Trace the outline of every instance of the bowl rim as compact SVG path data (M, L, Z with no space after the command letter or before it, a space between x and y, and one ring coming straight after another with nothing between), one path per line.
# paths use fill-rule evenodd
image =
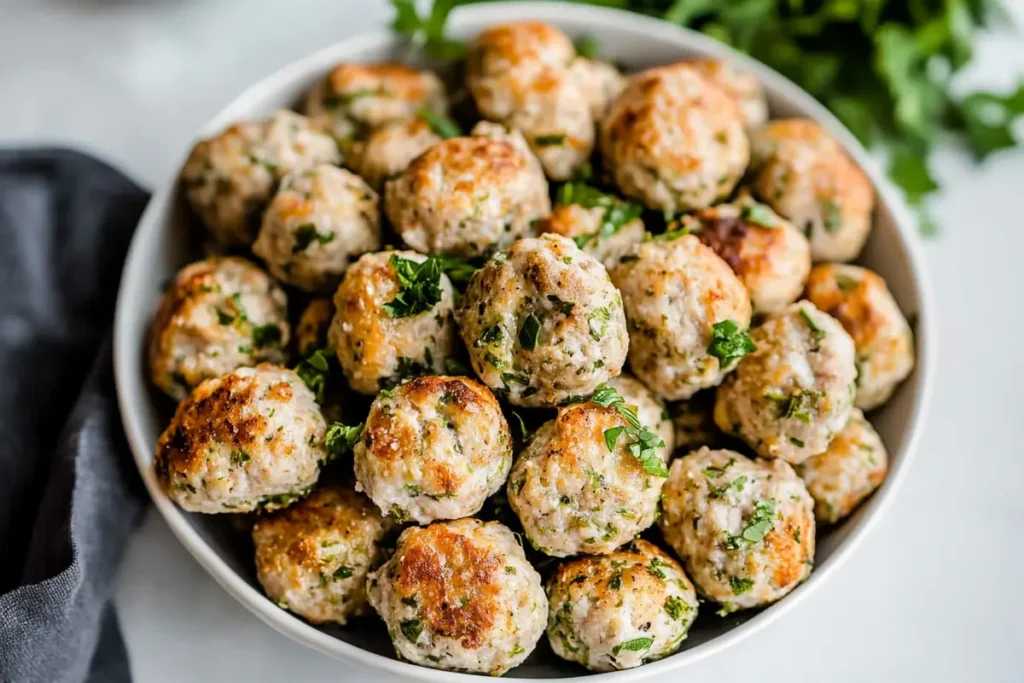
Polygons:
M752 74L784 100L799 107L829 131L870 178L881 204L889 210L909 262L911 286L918 301L916 339L918 380L913 395L906 397L914 402L902 448L884 486L873 495L872 507L833 551L826 566L814 572L805 585L731 630L695 647L633 669L601 673L593 672L556 680L563 681L634 681L689 666L744 640L791 611L846 562L889 507L907 473L924 429L932 391L937 354L933 297L916 226L903 199L878 168L869 154L829 111L801 88L764 64L695 31L651 17L606 7L552 2L499 2L457 7L450 19L450 25L494 23L525 17L553 23L578 22L609 30L648 34L711 57L729 60ZM134 405L149 398L137 380L142 370L133 366L141 341L133 336L129 317L140 304L132 290L139 276L141 244L154 238L175 192L179 164L158 188L139 221L122 270L115 315L113 350L116 388L122 423L136 464L152 500L174 535L215 581L253 614L282 634L334 658L352 661L396 676L435 682L471 679L469 674L426 668L365 650L324 632L279 608L236 573L186 520L185 514L164 494L149 463L152 449ZM322 71L351 54L394 41L390 30L380 30L344 39L287 64L242 91L199 129L197 138L221 129L236 110L247 107L265 91ZM504 680L523 682L541 680L508 677Z

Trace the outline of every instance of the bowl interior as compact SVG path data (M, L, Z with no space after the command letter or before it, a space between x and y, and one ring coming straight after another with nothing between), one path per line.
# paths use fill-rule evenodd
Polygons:
M880 193L874 231L859 262L884 275L902 310L917 322L918 367L886 405L869 416L889 449L891 474L879 492L841 525L819 532L815 569L808 581L780 603L764 609L717 617L711 604L704 608L679 654L636 670L629 677L663 671L703 656L767 624L823 580L849 551L891 495L906 466L924 406L926 374L930 366L923 275L907 215L854 140L818 103L777 74L698 34L632 14L575 5L539 3L506 3L459 8L449 27L453 36L466 39L492 23L530 17L552 22L574 37L591 36L598 42L601 58L613 60L633 70L696 56L729 57L759 76L766 89L773 118L795 116L812 117L830 128L875 181ZM176 535L218 581L254 613L284 633L333 656L351 658L407 676L438 680L450 675L397 662L382 623L373 618L344 629L314 627L280 609L263 596L255 577L250 545L221 517L184 514L161 493L150 468L155 443L170 416L168 400L150 389L145 374L143 344L161 290L181 266L198 257L192 217L187 213L172 177L156 194L139 225L123 274L115 332L115 359L123 420L138 465L155 502ZM408 58L408 50L383 32L344 42L310 56L265 79L234 100L199 133L207 136L237 119L261 117L281 107L291 107L333 63L344 60L367 62ZM563 678L586 674L581 668L556 658L543 639L535 653L509 676L528 678Z

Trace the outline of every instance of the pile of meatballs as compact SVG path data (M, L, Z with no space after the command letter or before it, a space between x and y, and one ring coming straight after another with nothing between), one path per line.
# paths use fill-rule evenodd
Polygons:
M616 66L579 54L571 39L552 25L523 21L489 28L469 43L459 90L472 113L468 136L449 117L456 90L429 71L398 64L339 64L307 96L303 114L283 110L264 120L239 122L195 146L181 173L181 187L216 254L183 268L161 300L150 331L148 357L152 382L179 404L156 448L154 468L169 497L191 513L235 513L251 521L257 576L271 601L315 624L343 625L357 615L379 614L401 659L429 667L499 675L527 659L545 633L555 654L597 672L639 666L677 651L699 612L724 614L764 606L790 593L812 570L817 528L840 521L879 486L887 472L887 450L863 413L882 405L915 364L912 331L880 275L853 264L871 229L875 197L868 179L818 123L803 119L772 120L756 79L716 60L685 61L624 76Z

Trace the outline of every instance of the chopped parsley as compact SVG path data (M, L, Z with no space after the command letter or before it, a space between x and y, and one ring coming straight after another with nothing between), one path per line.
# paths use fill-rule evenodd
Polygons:
M431 310L441 299L442 290L440 285L442 270L440 261L434 257L429 257L421 262L401 257L397 254L391 254L390 263L396 274L400 289L393 300L382 306L391 318L407 317Z
M603 212L600 226L596 232L573 237L578 247L583 248L593 240L614 235L625 225L641 216L643 209L642 205L606 193L586 183L576 181L563 184L559 189L557 203L561 205L578 205L586 209L602 208Z
M779 392L770 392L765 394L765 398L776 402L779 407L779 417L786 419L790 418L799 420L805 424L810 424L810 410L812 406L811 402L822 396L819 392L812 390L801 390L791 395L787 395Z
M730 536L726 542L727 549L737 549L745 545L752 545L761 541L769 531L773 528L777 502L773 499L763 499L755 502L754 513L746 523L738 536Z
M410 642L415 644L419 637L422 632L423 628L422 622L418 619L413 619L411 620L403 620L400 624L400 628L402 635Z
M729 584L733 594L737 596L749 591L753 587L754 581L748 578L741 578L733 576L729 578Z
M741 210L741 217L747 221L765 228L779 228L780 222L770 208L763 204L752 202L743 206Z
M335 458L350 450L358 442L364 428L364 424L360 424L349 426L335 421L328 429L325 438L325 446L331 458Z
M741 331L739 325L731 319L726 319L713 325L712 341L708 347L708 353L719 360L720 367L725 368L749 353L756 351L757 346L745 332Z
M252 328L252 341L254 346L259 349L276 346L280 345L282 337L281 329L275 324L269 323L261 325L254 325Z
M573 302L565 301L556 295L552 294L547 296L547 299L564 315L570 315L576 304Z
M401 379L406 379L433 374L432 368L425 364L407 357L402 356L398 360L398 366L397 373Z
M427 108L423 108L418 112L417 116L427 124L435 134L444 139L449 139L462 136L462 132L458 125L450 119Z
M804 307L800 307L799 310L801 317L807 325L812 330L812 335L815 340L821 340L826 336L826 332L816 324L813 318L808 311Z
M622 575L621 571L615 574L609 581L609 589L613 590L617 590L621 589L622 581Z
M301 361L295 366L294 370L307 386L314 393L315 399L319 404L323 402L326 383L329 373L327 354L331 352L327 349L314 349Z
M235 465L243 465L251 459L249 453L242 449L234 449L231 454L231 463Z
M540 331L541 325L540 319L534 314L530 313L525 319L519 333L519 339L521 347L528 351L533 351L536 347Z
M668 477L668 471L656 449L665 447L664 441L659 435L642 424L633 408L627 406L619 393L613 388L602 384L591 398L592 402L603 407L615 409L627 422L628 426L609 428L604 434L606 445L612 452L620 435L624 433L629 437L628 450L641 464L646 473L661 477Z
M794 445L800 448L805 447L805 442L802 440L795 437L789 437L789 441Z
M445 361L445 370L449 375L462 376L468 376L471 372L469 367L461 360L454 358L447 358Z
M314 223L304 223L295 230L294 237L294 242L291 250L294 255L307 249L314 240L321 244L326 244L332 241L335 236L334 232L320 233L318 232Z
M588 318L588 326L591 337L596 341L600 341L604 334L611 319L611 313L608 307L602 307L595 310Z
M726 485L715 489L710 492L710 498L715 499L719 499L723 497L732 489L738 492L742 492L746 483L748 480L747 476L741 475Z
M666 575L661 566L669 566L656 557L652 558L648 567L648 572L655 577L663 580L666 579Z
M417 599L413 594L408 596L403 596L400 601L404 604L415 608L419 605Z
M469 282L477 271L479 267L471 262L454 256L446 255L433 255L432 258L438 260L442 270L457 287L461 288Z
M567 134L551 134L549 135L539 135L534 138L534 144L539 147L558 146L564 144L567 138Z
M679 620L690 610L690 606L683 600L676 596L670 596L666 601L664 608L669 617L674 620Z
M615 646L612 651L613 656L622 651L638 652L647 650L654 644L654 637L640 637L626 641Z
M732 466L736 462L735 458L730 458L728 462L722 467L711 466L704 468L703 473L707 478L712 479L718 478L724 474L728 468Z
M842 224L842 215L841 208L838 203L833 200L828 200L825 207L825 212L824 227L827 232L834 232L840 228Z
M858 280L849 276L839 274L835 276L835 281L837 286L842 292L847 293L854 291L860 284Z
M335 580L345 579L351 577L353 574L353 568L346 566L342 565L337 568L332 575Z

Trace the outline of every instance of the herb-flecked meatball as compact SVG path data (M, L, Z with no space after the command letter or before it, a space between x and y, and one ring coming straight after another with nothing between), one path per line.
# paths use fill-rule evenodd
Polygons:
M266 364L251 368L240 368L225 376L205 381L180 403L170 424L159 438L154 461L156 474L168 496L187 511L204 513L247 512L259 508L269 510L285 507L307 494L317 482L321 466L327 459L324 442L326 425L312 393L294 371Z
M856 389L853 341L837 321L806 301L800 301L752 330L750 336L757 348L754 352L744 357L737 369L717 391L715 421L724 432L744 439L759 455L768 458L779 458L796 465L811 456L825 451L831 441L843 428L851 415Z
M785 119L770 122L751 133L751 188L756 195L808 236L814 261L851 261L859 255L870 231L875 198L870 180L848 157L840 145L816 122L802 119Z
M366 577L383 559L379 544L389 527L375 507L364 497L342 486L332 485L317 490L308 497L284 510L259 518L252 531L257 576L268 597L281 607L297 614L314 624L333 623L344 625L350 618L367 613Z
M428 149L442 140L426 121L420 118L410 118L389 123L370 134L364 142L354 145L346 161L357 172L375 189L380 190L384 187L385 181L397 176L406 169L413 160Z
M499 523L465 519L405 529L399 539L396 551L390 560L370 576L368 591L370 602L384 620L397 653L402 659L433 668L499 675L525 661L543 634L549 606L538 574L526 559L512 532Z
M330 131L343 147L349 147L353 141L364 139L369 133L390 123L412 118L424 109L443 115L447 112L447 98L441 80L432 72L397 63L367 64L342 63L335 66L310 92L306 101L306 113L312 117L325 118Z
M599 92L593 83L570 69L576 58L573 42L562 31L546 23L523 21L494 26L484 31L468 46L467 65L467 85L482 116L521 131L539 158L548 176L557 180L567 179L586 162L593 148L595 135L592 102Z
M286 176L264 214L261 229L252 251L262 259L277 279L309 292L334 293L349 263L363 253L379 249L381 241L377 194L359 176L335 166L323 165Z
M825 264L814 267L807 284L806 297L819 308L837 319L853 339L856 351L857 373L857 389L856 406L868 411L885 403L895 389L912 371L914 364L914 343L911 328L888 289L885 280L874 272L857 266L837 264Z
M683 223L732 268L747 290L755 314L776 313L799 298L811 267L810 248L806 238L787 221L776 214L766 205L747 200L732 204L722 204L702 210L684 218Z
M697 59L685 63L697 70L711 82L736 100L746 126L751 128L763 125L768 119L768 106L761 84L754 75L738 69L729 60L709 59Z
M589 186L571 183L562 186L556 205L550 215L540 220L537 226L539 232L556 234L572 239L579 247L611 269L645 237L645 226L640 217L642 210L640 205L601 192Z
M431 376L415 378L376 398L372 406L359 442L355 445L354 456L357 490L364 491L382 511L399 519L425 524L441 519L455 519L473 515L481 509L486 498L496 492L505 481L512 459L512 445L509 429L493 393L478 382L462 377Z
M668 656L678 650L697 614L698 602L693 586L678 563L655 545L643 540L634 540L609 554L601 556L585 556L563 562L546 584L550 608L547 631L549 641L555 653L566 660L577 662L594 671L608 671L630 668Z
M336 311L329 330L329 339L351 388L360 393L372 395L408 376L443 372L446 359L452 355L456 341L456 331L452 316L454 291L449 279L433 261L426 263L427 257L408 251L367 253L348 269L334 297Z
M615 66L609 63L580 56L574 59L570 66L570 77L576 81L590 105L592 118L596 122L600 122L606 115L615 99L620 95L626 84L626 79Z
M669 212L688 211L707 207L730 194L746 169L750 151L742 117L735 101L694 69L682 63L648 70L631 77L601 125L601 149L605 167L625 194L639 200L652 209Z
M283 363L288 359L284 350L290 334L285 293L265 272L245 259L233 257L207 259L188 265L179 272L171 286L163 295L151 326L148 345L148 362L153 383L178 401L204 380L223 375L239 367L256 365L261 362Z
M479 256L507 246L530 230L531 222L551 211L546 179L512 143L484 137L472 136L445 140L435 145L418 157L396 178L386 184L384 209L396 230L408 246L423 253L437 252L467 257Z
M234 124L215 136L200 141L193 148L181 172L181 179L188 200L215 240L229 246L249 246L255 238L259 227L260 214L270 199L279 180L291 172L304 170L323 163L336 163L341 158L333 139L313 127L305 117L290 111L280 111L263 121L245 121Z
M665 539L683 560L688 574L701 595L723 606L725 612L762 606L784 597L809 574L813 562L815 546L815 522L812 512L813 502L804 485L790 465L780 460L751 460L734 451L703 448L673 462L663 493L662 514L658 521Z
M575 396L588 395L604 382L620 373L626 356L628 341L621 299L601 263L579 250L571 240L553 235L519 240L505 253L498 253L477 272L457 304L456 317L475 372L492 390L504 392L513 404L531 407L555 406Z
M656 446L649 461L642 461L633 452L634 445L640 451L641 437L629 433L630 423L618 408L585 403L560 407L556 418L542 425L534 434L514 464L508 480L507 496L510 507L517 515L531 544L545 554L563 558L580 553L597 554L608 553L630 540L653 523L664 478L663 449ZM648 443L654 447L661 441L656 433L651 432Z
M859 409L855 409L847 425L835 438L824 453L813 456L797 467L797 471L803 479L815 503L814 513L817 523L824 525L836 523L848 515L881 484L886 475L888 466L888 455L882 440Z
M643 243L611 270L612 280L621 292L630 334L629 358L632 371L652 390L670 400L688 398L701 389L719 385L726 373L734 368L737 355L723 352L715 342L726 327L734 335L741 335L751 321L751 303L746 289L726 263L694 235L684 235L674 239L656 239Z
M627 405L634 409L641 423L655 432L664 441L664 445L657 449L662 460L666 462L673 451L675 440L673 424L665 405L659 397L636 378L626 374L622 374L617 377L607 380L606 386L616 390Z
M295 329L296 347L301 356L305 356L314 350L327 348L328 344L328 330L334 314L334 303L328 298L314 298L307 305L301 314Z

